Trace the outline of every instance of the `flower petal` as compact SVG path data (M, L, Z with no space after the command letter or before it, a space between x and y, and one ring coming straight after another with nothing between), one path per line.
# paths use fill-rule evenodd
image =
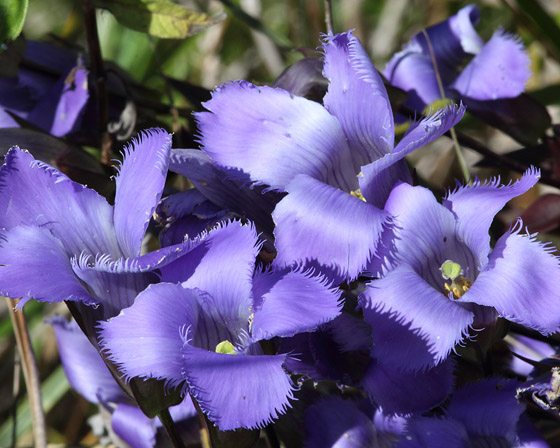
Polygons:
M355 173L359 172L361 166L371 162L390 152L393 148L394 138L394 129L393 114L386 90L380 77L359 40L350 31L336 36L328 36L323 47L324 55L324 75L329 81L328 91L324 99L325 108L338 119L351 148L354 165Z
M51 302L59 302L64 300L79 301L89 304L95 304L96 300L88 292L73 273L68 255L62 244L47 229L30 226L17 226L0 234L0 294L14 298L22 298L21 306L30 299Z
M172 388L183 382L181 355L183 343L181 335L185 330L194 325L199 308L198 293L175 284L161 283L152 285L140 293L131 307L123 310L119 315L106 322L99 322L101 346L109 353L109 359L119 366L120 370L129 378L137 376L154 378L166 380Z
M531 76L529 56L518 37L506 34L503 30L498 30L469 64L465 67L451 86L463 96L479 100L495 100L499 98L510 98L518 96L524 91L526 82Z
M314 276L312 272L301 269L284 274L276 273L267 273L256 275L254 279L254 317L252 322L251 331L254 340L269 339L276 336L289 337L301 332L312 331L320 325L333 319L340 314L341 306L339 302L340 293L335 289L329 287L325 278L321 276Z
M215 166L210 158L200 150L188 149L173 149L171 155L170 170L187 177L205 197L220 208L234 212L255 222L257 226L271 234L275 225L270 216L276 202L281 199L278 194L271 192L263 193L263 187L246 185L241 181L236 181L230 178L226 172Z
M558 331L560 324L560 309L558 305L558 292L560 288L560 259L553 255L554 248L544 245L531 236L518 235L523 223L518 220L518 227L501 236L489 257L488 263L481 272L467 293L460 300L494 307L502 317L535 329L544 334L550 334Z
M495 216L505 205L511 199L524 193L536 184L540 176L540 171L530 167L524 174L521 179L514 183L506 186L499 185L499 178L484 183L477 181L468 186L459 186L453 191L449 192L442 204L452 211L457 218L457 233L473 251L484 267L486 262L490 244L490 238L488 231Z
M66 375L71 386L92 403L107 402L127 402L128 398L117 383L100 355L74 321L69 322L61 316L56 316L48 321L54 328L60 359Z
M241 427L251 429L260 428L270 423L286 410L293 395L294 386L282 367L287 355L269 356L265 355L255 356L226 354L207 351L193 346L186 342L183 348L183 372L187 381L189 391L209 418L223 431L236 429Z
M389 415L398 414L421 413L439 405L447 398L454 388L454 364L452 360L448 360L428 370L412 374L408 372L404 373L400 370L379 364L372 363L362 381L363 387L373 402L382 407L384 413Z
M276 244L278 254L274 264L280 267L315 261L320 265L337 271L338 275L354 278L362 271L374 253L383 228L388 225L388 214L348 194L302 174L296 177L288 187L289 194L278 204L272 215L277 225L275 230Z
M74 182L57 170L35 159L27 152L14 147L6 155L4 164L0 169L0 228L8 229L21 224L34 225L47 228L57 238L61 241L68 252L72 254L78 254L85 250L90 254L110 254L116 256L122 255L115 237L112 222L113 210L106 200L94 191Z
M162 193L166 178L171 144L171 136L162 129L154 128L143 132L124 149L124 159L116 179L116 192L114 212L114 222L116 235L123 253L127 257L134 257L139 255L144 235L149 222Z
M124 404L119 404L112 414L111 423L112 428L116 435L130 446L137 448L154 448L156 440L156 428L154 419L149 418L137 407Z
M162 280L173 283L182 281L185 288L196 288L209 293L216 308L225 319L239 322L239 326L246 326L250 314L249 310L252 304L251 293L253 269L256 257L260 249L254 227L249 225L243 225L236 220L221 226L209 232L201 241L196 248L191 251L187 257L182 257L175 262L161 268Z
M473 320L473 314L461 307L433 288L407 265L401 265L381 279L375 280L368 286L360 299L360 304L364 312L364 318L372 327L373 343L372 356L381 363L407 371L418 371L439 363L446 359L452 349L463 340Z
M315 404L308 409L305 416L306 436L306 448L345 448L378 447L377 438L377 433L372 421L365 413L361 411L356 403L350 400L345 400L337 396L332 396Z
M439 110L420 121L411 125L392 153L388 154L361 169L363 176L359 177L360 189L367 201L377 206L383 206L393 186L399 181L410 182L411 176L405 164L394 166L406 156L415 150L437 139L460 121L464 114L466 107L453 105Z
M468 448L472 446L465 428L460 422L452 419L443 419L431 417L415 417L408 420L405 434L403 434L402 439L398 446L404 448L447 448L451 447L458 448Z
M246 172L254 183L269 185L274 190L283 191L288 183L298 174L302 173L349 191L356 188L357 182L347 143L339 122L318 103L293 95L286 91L263 86L258 87L246 82L220 85L213 93L212 99L204 104L209 111L196 114L201 132L203 149L218 165Z

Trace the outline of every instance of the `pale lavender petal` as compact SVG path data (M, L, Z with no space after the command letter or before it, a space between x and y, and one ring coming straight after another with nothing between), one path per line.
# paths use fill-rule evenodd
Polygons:
M361 166L371 162L390 152L393 148L394 138L394 129L393 114L386 90L380 77L359 40L350 32L327 37L323 47L324 55L324 75L329 81L329 87L323 101L326 109L338 119L351 148L354 165L355 173L359 172Z
M29 226L18 226L0 233L0 294L14 298L23 298L20 306L31 299L50 302L59 302L64 300L79 301L89 304L93 304L97 302L74 275L67 252L61 243L47 229Z
M124 404L119 404L112 414L111 423L112 428L116 435L131 447L138 448L154 448L156 440L156 429L154 419L149 418L137 407Z
M373 402L380 406L387 415L399 414L399 415L424 412L441 404L454 389L454 362L449 359L439 365L425 371L414 373L406 372L380 364L372 363L362 381L363 387Z
M381 279L375 280L370 284L360 298L360 304L364 312L364 318L372 327L373 343L372 356L381 363L408 371L418 371L441 362L447 357L455 345L463 341L473 320L473 314L459 306L443 294L432 287L414 271L405 265L401 265Z
M529 55L518 38L507 34L500 30L496 32L469 64L465 67L451 86L461 95L478 100L494 100L500 98L509 98L518 96L524 91L526 82L531 76Z
M308 409L305 416L306 438L306 448L349 448L378 447L377 440L377 433L372 421L365 413L361 411L355 402L332 396L315 404Z
M379 239L384 228L389 225L389 218L387 213L348 194L304 175L295 178L288 187L289 194L276 207L273 217L277 225L275 232L278 255L274 262L279 267L314 261L320 265L336 270L339 275L355 278L364 268L374 254Z
M313 275L313 272L301 269L283 274L265 272L254 277L254 315L251 327L251 332L254 340L269 339L276 336L289 337L301 332L312 331L320 325L333 319L340 314L341 305L339 301L340 293L329 285L327 279L321 276Z
M209 418L222 430L233 430L241 427L251 429L263 427L285 412L290 405L288 400L293 398L294 386L282 367L287 355L268 356L264 355L259 356L235 355L212 352L197 348L185 341L183 349L183 373L186 379L189 391Z
M121 255L118 243L115 237L112 221L113 210L106 200L94 191L74 182L57 170L35 159L27 152L16 147L11 149L6 156L4 165L0 169L0 228L8 229L21 224L36 225L50 230L53 235L60 240L69 253L78 254L85 251L90 254L102 253L117 256Z
M500 185L499 178L486 182L477 181L468 186L459 186L448 194L442 203L455 214L457 221L457 233L471 249L484 267L486 262L490 244L490 238L488 231L495 216L505 205L511 199L524 193L536 184L540 176L540 171L530 167L524 174L521 179L506 186Z
M48 321L54 328L60 359L67 378L71 386L92 403L107 402L127 402L128 398L121 389L98 352L93 346L78 326L74 321L69 322L61 316L57 316Z
M133 257L139 255L144 235L155 208L161 197L167 173L171 143L171 136L162 129L154 128L143 132L124 149L124 159L116 179L116 192L114 212L114 222L116 235L123 253L127 257Z
M400 181L410 182L411 178L406 166L401 161L401 165L394 166L406 156L415 150L433 141L441 136L460 121L464 114L466 107L454 105L440 110L418 122L413 123L392 152L366 166L362 167L362 174L359 178L360 189L368 202L378 206L383 206L393 186Z
M137 296L133 306L124 310L117 316L106 322L99 322L101 345L111 359L129 379L136 376L163 379L172 387L179 385L183 381L181 352L183 345L182 334L195 324L195 320L199 310L198 292L184 288L177 284L160 283L150 286Z
M212 99L204 104L210 112L197 113L203 149L219 166L240 170L249 175L252 182L269 185L274 190L283 191L288 183L298 174L304 174L346 190L354 190L357 186L356 175L344 134L337 119L328 113L320 104L291 94L285 90L254 86L247 82L220 85L213 93Z
M536 240L534 236L520 235L522 224L519 220L516 228L509 231L500 238L489 257L488 264L484 267L468 292L460 300L494 307L502 317L537 330L544 334L550 334L558 331L560 324L560 311L557 293L560 289L560 259L553 254L555 249Z

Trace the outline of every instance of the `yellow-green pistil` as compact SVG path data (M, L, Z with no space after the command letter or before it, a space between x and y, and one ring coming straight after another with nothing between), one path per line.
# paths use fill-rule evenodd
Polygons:
M464 272L461 266L457 263L451 260L447 260L441 265L440 269L442 276L445 280L451 280L451 283L444 282L444 286L447 291L452 293L455 299L459 299L468 291L472 284L472 282L462 276Z
M225 340L216 345L216 350L215 348L216 353L220 353L233 355L237 355L237 354L233 345L230 341L226 340Z

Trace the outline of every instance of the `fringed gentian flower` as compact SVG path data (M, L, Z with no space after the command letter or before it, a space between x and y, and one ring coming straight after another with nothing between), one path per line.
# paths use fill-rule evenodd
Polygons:
M260 248L254 228L231 222L210 232L202 245L173 264L163 267L161 271L163 283L152 285L139 295L132 306L110 321L101 323L103 344L110 357L128 377L148 377L166 380L171 388L181 386L184 392L189 392L208 416L221 430L262 427L285 411L293 394L294 386L282 367L290 354L265 354L258 341L279 337L288 337L300 332L313 330L319 325L336 317L340 311L337 293L326 284L324 279L300 270L278 273L264 271L253 274L255 258ZM186 273L190 278L180 284L174 282Z
M20 306L31 299L50 302L73 301L80 319L80 324L95 344L95 322L117 315L121 309L131 305L137 294L158 279L154 270L184 254L187 248L184 243L140 256L143 237L165 183L171 140L170 135L163 130L155 129L143 133L125 149L125 157L116 181L115 206L109 205L106 200L94 191L74 182L54 168L36 160L27 152L16 148L10 150L0 171L0 294L21 299Z
M111 430L121 439L132 447L151 448L156 446L156 436L161 424L158 418L151 419L145 416L142 412L121 389L105 363L75 322L68 322L64 317L54 317L49 321L53 326L55 332L61 363L71 386L92 403L98 404L111 414ZM169 408L170 414L178 427L185 426L185 421L196 416L196 411L189 396L180 404Z
M405 104L417 111L422 111L425 106L441 98L435 70L432 59L432 51L441 78L446 98L467 99L482 101L516 97L522 93L526 82L530 76L530 60L519 39L500 30L495 32L491 39L485 44L476 32L474 26L479 20L479 10L475 5L469 5L442 23L427 28L428 42L423 32L415 35L402 51L396 54L387 65L384 74L393 85L408 91L409 97ZM464 66L465 59L474 56L468 64Z
M440 136L459 121L465 110L461 107L451 107L412 125L401 141L395 146L393 114L383 82L358 39L350 32L327 37L323 47L324 57L323 73L330 83L322 105L278 88L260 87L244 82L225 84L217 88L205 106L210 111L197 114L203 151L218 165L229 171L231 177L266 186L274 191L290 193L280 203L274 212L276 245L279 254L275 262L279 268L312 260L311 265L330 266L344 276L355 277L373 255L382 230L388 223L388 215L380 210L391 188L397 180L410 181L410 174L403 160L404 156ZM382 161L374 174L363 181L356 176L362 170L364 175L373 161ZM361 187L372 207L347 194Z
M520 235L522 225L520 221L497 241L495 247L491 251L488 230L496 213L512 198L524 193L538 181L539 173L529 169L517 183L499 187L498 180L487 183L476 182L468 186L461 186L447 195L442 204L438 203L432 193L425 188L401 184L394 188L384 208L395 217L394 260L381 278L370 283L360 299L365 318L372 326L374 345L372 355L402 369L417 371L443 361L455 345L464 341L471 327L481 328L495 322L496 312L500 316L547 334L557 331L560 324L559 294L560 288L560 266L558 257L552 254L552 248L537 241L533 235Z

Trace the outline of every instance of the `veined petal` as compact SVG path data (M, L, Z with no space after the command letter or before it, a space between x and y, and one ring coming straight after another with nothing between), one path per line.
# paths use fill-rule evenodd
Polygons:
M21 224L34 225L47 228L57 238L61 241L68 253L78 254L85 250L88 254L96 254L100 253L121 256L120 250L115 236L112 222L113 210L106 200L94 191L72 181L59 171L35 159L27 152L14 147L6 155L4 164L0 169L0 228L8 229Z
M168 133L161 129L154 128L143 132L124 149L124 159L116 179L116 192L114 212L114 220L115 230L120 247L126 257L134 257L139 255L144 234L157 204L161 197L167 173L171 143L171 137Z
M459 122L464 115L465 107L453 105L444 109L439 110L420 121L412 124L392 153L388 154L368 165L362 168L362 174L359 178L360 188L367 201L378 206L383 206L390 193L393 186L400 181L410 182L411 178L408 169L404 163L400 162L406 155L438 138Z
M256 257L260 249L254 227L250 225L243 225L237 221L233 221L211 231L201 239L202 243L189 253L188 257L182 257L175 262L161 268L162 280L170 282L181 282L185 288L196 288L209 293L217 310L226 320L239 321L239 326L246 325L250 314L249 310L252 304L252 297L251 293L253 269Z
M288 187L289 194L278 204L273 214L276 225L275 234L278 253L274 263L281 267L314 261L323 266L336 270L339 275L355 278L364 268L373 255L382 231L389 223L389 214L348 194L307 176L302 175L295 178Z
M360 305L364 312L364 318L372 327L373 343L372 356L380 363L407 371L419 371L441 362L446 358L455 345L463 341L473 320L473 314L459 306L443 294L432 287L407 265L401 265L384 277L369 284L360 298Z
M518 96L524 91L526 82L531 76L529 56L518 37L506 34L502 30L498 30L474 58L461 72L455 81L450 86L462 95L477 100L494 100L500 98L510 98Z
M220 166L244 171L254 183L269 185L274 190L283 191L288 183L298 174L305 174L322 181L349 191L358 187L347 143L339 122L318 103L293 95L286 91L263 86L258 87L246 82L220 85L213 93L212 99L204 104L209 111L196 114L199 125L203 150Z
M89 304L93 304L97 302L84 287L73 273L68 255L62 244L47 229L30 226L18 226L0 233L0 294L14 298L22 298L21 306L31 299L50 302L59 302L64 300L79 301Z
M390 152L393 148L394 138L394 128L393 115L387 93L380 76L365 51L359 40L350 32L327 37L323 46L324 56L323 74L329 81L329 87L323 101L326 109L338 119L351 148L354 165L355 173L359 172L361 166L371 162Z
M282 365L288 355L269 356L265 355L250 356L241 354L235 355L212 352L195 347L186 342L183 348L183 373L186 379L189 391L209 418L223 431L236 429L241 427L251 429L260 428L272 422L290 406L289 399L293 398L294 387L289 377L284 371Z
M560 324L560 309L558 305L558 291L560 291L560 259L553 255L553 248L540 243L531 236L518 235L523 223L518 221L517 227L504 234L498 241L489 258L488 263L480 273L468 292L460 300L494 307L502 317L535 329L544 334L550 334L558 331Z
M337 396L332 396L315 404L308 409L305 416L306 436L306 448L347 448L378 447L376 430L371 419L365 413L361 411L356 402L349 400L345 400Z
M112 414L111 423L112 428L116 435L131 447L140 448L154 448L156 441L156 428L154 419L149 418L137 407L124 404L119 404Z
M329 287L327 279L321 276L314 276L312 272L301 269L283 274L266 272L255 276L254 281L254 317L252 322L251 331L254 340L269 339L276 336L289 337L304 331L312 331L320 325L333 319L340 314L341 306L339 302L340 293L334 288Z
M183 345L182 334L195 324L199 306L198 292L184 288L178 284L158 283L150 286L139 294L132 306L121 311L119 315L106 322L99 322L101 346L109 353L109 359L119 366L120 370L129 378L137 376L164 379L172 388L183 382L181 352Z
M263 187L246 185L248 178L245 182L232 180L226 172L214 165L210 157L200 150L190 149L173 149L171 155L170 170L187 177L206 198L221 208L237 213L241 216L245 216L256 223L258 227L272 233L274 225L270 216L276 202L280 199L279 195L273 192L263 193Z
M426 371L411 373L380 364L372 363L362 380L363 387L373 402L382 407L384 413L388 415L399 414L399 415L424 412L442 403L454 389L454 362L449 359L444 362Z
M459 186L453 191L449 192L442 204L452 211L457 218L457 232L478 258L484 267L486 262L490 244L490 238L488 231L495 216L505 205L511 199L524 193L536 184L540 176L540 171L531 167L524 174L520 180L505 186L499 185L499 178L484 183L477 181L468 186Z
M107 402L126 402L128 399L110 372L100 355L74 321L69 322L61 316L57 316L48 321L54 328L60 359L67 378L71 386L92 403Z

